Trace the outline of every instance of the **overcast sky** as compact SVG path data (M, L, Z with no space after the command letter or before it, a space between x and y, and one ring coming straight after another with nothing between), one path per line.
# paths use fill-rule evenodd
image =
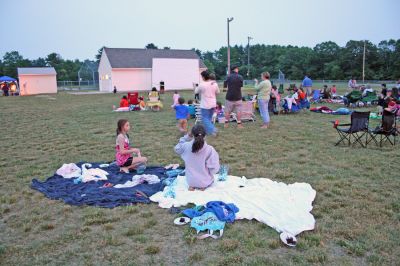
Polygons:
M52 52L57 52L65 59L92 59L100 47L144 48L146 44L153 42L159 47L169 46L178 49L190 49L194 47L203 51L214 50L226 45L226 17L235 17L231 24L231 44L247 44L247 36L253 36L252 43L306 46L312 47L319 42L331 40L342 46L349 40L358 40L367 39L376 44L383 40L393 38L400 39L399 0L285 0L248 0L244 1L234 0L204 0L200 1L184 0L12 0L0 0L1 19L0 28L2 34L0 44L0 58L8 51L17 50L25 57L32 59L45 56Z

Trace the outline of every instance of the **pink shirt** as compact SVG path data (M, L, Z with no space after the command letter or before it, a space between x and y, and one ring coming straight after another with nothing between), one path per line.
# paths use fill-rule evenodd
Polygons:
M178 100L180 97L180 95L178 94L174 94L173 97L173 103L174 107L176 105L178 105Z
M125 162L132 156L129 154L121 154L120 151L120 144L123 140L124 145L124 149L126 150L130 149L130 146L128 137L122 134L120 134L117 136L115 149L116 149L116 161L119 166L121 166L125 164Z
M280 95L278 91L279 90L272 90L272 92L274 95L276 99L277 103L279 103L281 99Z
M215 108L217 104L216 96L220 93L219 88L217 82L213 80L209 80L209 81L202 82L198 87L196 87L195 91L196 95L198 92L200 95L201 102L200 103L200 108L207 109Z

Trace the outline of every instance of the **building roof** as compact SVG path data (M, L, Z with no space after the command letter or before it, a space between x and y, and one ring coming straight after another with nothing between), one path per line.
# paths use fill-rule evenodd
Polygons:
M56 72L54 68L52 67L33 67L29 68L17 68L18 74L19 75L56 75Z
M195 51L191 50L160 49L147 49L125 48L103 48L110 62L112 68L152 68L152 62L153 58L166 58L189 59L199 59L199 68L206 68L205 64L199 57Z

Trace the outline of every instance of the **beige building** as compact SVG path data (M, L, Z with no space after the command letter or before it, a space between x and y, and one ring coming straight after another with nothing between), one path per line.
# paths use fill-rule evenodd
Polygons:
M46 94L50 94L57 93L57 87L56 72L53 67L34 67L30 68L18 68L18 74L20 89L20 95L27 95Z

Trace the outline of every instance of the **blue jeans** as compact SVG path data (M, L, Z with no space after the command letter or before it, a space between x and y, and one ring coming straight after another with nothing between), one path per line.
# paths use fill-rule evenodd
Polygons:
M268 101L266 100L260 100L262 99L258 100L258 105L260 113L261 116L263 120L263 124L269 124L270 120L268 109Z
M214 113L214 108L209 109L205 109L201 108L201 110L202 122L206 130L207 135L210 135L216 132L214 124L212 122L212 117Z

